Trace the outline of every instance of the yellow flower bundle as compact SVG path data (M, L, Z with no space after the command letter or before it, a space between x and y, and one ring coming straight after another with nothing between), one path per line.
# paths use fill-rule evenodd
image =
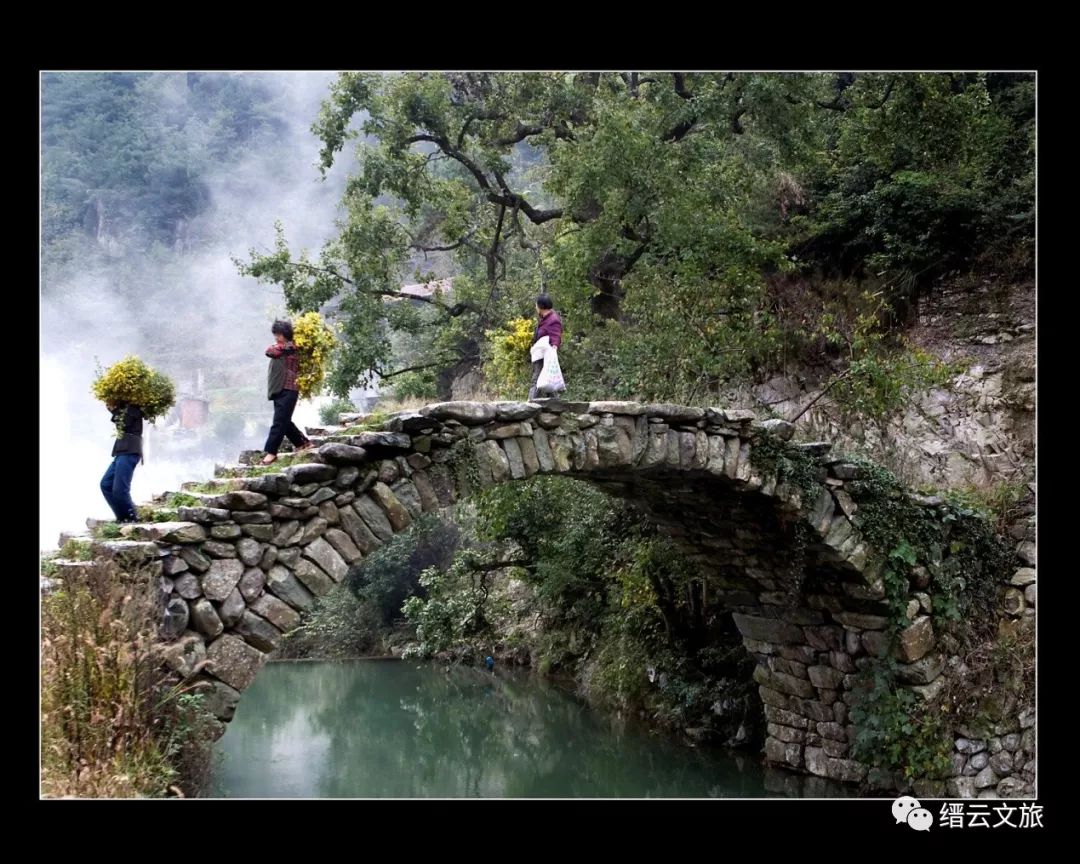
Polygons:
M103 371L99 366L91 389L94 396L108 405L124 403L139 406L148 422L152 422L170 410L175 403L175 387L170 378L148 366L138 356L130 355Z
M319 394L322 390L326 371L330 357L337 345L337 340L333 332L317 312L307 312L297 318L293 324L293 340L298 350L299 365L297 383L300 398L310 398Z

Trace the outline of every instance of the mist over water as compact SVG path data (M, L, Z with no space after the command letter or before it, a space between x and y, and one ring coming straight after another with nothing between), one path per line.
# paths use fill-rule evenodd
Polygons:
M124 226L113 224L101 243L111 250L108 265L43 286L41 305L40 401L41 463L40 549L55 548L59 531L83 529L87 517L113 518L98 485L109 463L114 432L108 410L90 394L96 360L105 368L132 352L173 377L179 398L195 390L199 371L210 407L209 421L198 430L179 430L176 414L144 427L145 462L135 470L131 496L138 504L161 492L178 490L181 481L211 478L215 462L234 462L240 449L261 449L273 414L266 396L266 346L271 343L270 322L286 311L281 291L240 276L231 258L247 259L250 248L271 249L276 219L283 222L290 245L315 251L333 234L348 169L336 164L323 182L316 166L319 145L310 129L335 73L245 73L263 78L281 100L273 146L254 147L240 159L202 176L210 203L195 219L177 222L175 248L145 251L125 247ZM161 96L161 112L183 112L188 95L182 74L169 81ZM299 426L318 425L318 401L299 403L293 419ZM195 137L212 133L194 127L185 146L203 146ZM120 294L117 283L137 281L138 290Z

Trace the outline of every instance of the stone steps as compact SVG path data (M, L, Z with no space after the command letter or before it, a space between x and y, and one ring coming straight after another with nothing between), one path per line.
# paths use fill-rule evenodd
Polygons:
M66 540L76 542L83 546L92 557L88 560L53 558L49 560L62 572L74 574L84 571L92 566L97 558L114 558L123 564L143 564L156 561L166 554L153 540L140 538L155 536L163 525L175 531L188 526L177 523L147 523L145 524L125 524L121 530L126 531L128 536L115 539L96 539L91 534L77 535L65 532ZM201 528L192 524L191 528Z
M218 494L243 488L243 478L217 478L207 481L189 481L182 483L180 489L181 493L195 493ZM167 498L173 493L165 493L165 499L159 503L167 503Z
M316 452L321 444L299 453L295 452L282 452L278 454L278 459L273 464L279 466L288 465L312 461L316 462L321 461ZM238 462L243 465L255 467L260 467L265 453L260 450L246 450L239 453Z
M64 547L68 541L89 541L93 539L91 535L88 531L73 532L69 531L65 531L60 533L58 541L58 548Z
M116 538L97 538L91 531L81 532L61 532L58 546L62 548L69 542L85 544L93 554L107 553L129 559L152 558L159 557L156 542L179 544L201 542L208 539L205 530L196 523L188 521L173 521L169 522L151 522L125 523L119 526L121 536ZM92 562L55 558L51 560L59 566L75 565L87 566ZM95 528L104 523L99 520L87 520L95 522Z
M170 522L154 522L125 524L120 528L123 539L142 541L150 541L181 544L186 543L197 543L209 539L204 528L197 523L186 521L174 521Z
M156 560L165 555L155 542L129 539L118 539L114 540L95 540L91 542L91 550L95 555L114 556L122 563L138 564ZM143 527L132 525L124 527Z
M93 561L84 561L68 559L52 559L52 563L57 569L58 575L65 576L81 576L86 574L97 563ZM46 580L54 582L57 580Z
M326 438L340 433L347 426L333 425L326 426L309 426L304 429L305 435L310 439L317 438Z

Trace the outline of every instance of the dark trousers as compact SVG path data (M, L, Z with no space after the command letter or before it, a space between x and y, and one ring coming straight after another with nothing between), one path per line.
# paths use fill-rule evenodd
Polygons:
M273 396L274 412L273 421L263 451L270 454L277 454L283 439L287 437L294 447L299 447L308 441L291 419L298 400L298 391L285 389L280 391Z
M536 385L540 374L543 368L543 360L539 360L532 363L532 377L531 381L532 385L529 394L529 401L538 397ZM548 395L545 391L544 395Z
M139 454L125 454L116 455L101 480L100 489L118 521L137 521L137 515L130 493L130 489L134 471L141 458Z

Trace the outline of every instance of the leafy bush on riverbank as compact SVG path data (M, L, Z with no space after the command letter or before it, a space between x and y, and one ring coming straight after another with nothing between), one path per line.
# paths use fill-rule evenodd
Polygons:
M527 660L541 674L572 679L589 702L666 727L735 743L751 740L756 706L747 656L736 633L724 631L724 615L692 615L687 599L700 589L702 576L671 542L663 538L630 505L569 479L542 477L527 483L499 486L482 495L477 506L476 546L458 553L452 567L426 570L422 582L427 595L406 601L405 615L417 625L417 642L409 651L415 656L482 657L492 649L506 659Z
M344 588L333 591L316 601L314 609L301 626L291 633L279 650L278 657L291 659L356 657L388 654L401 633L402 604L411 596L424 593L420 581L421 573L430 566L448 566L460 542L460 532L454 523L432 516L418 519L407 534L397 536L351 569Z
M340 415L344 413L351 413L357 410L350 400L336 397L319 408L319 421L325 425L338 425Z
M387 653L384 624L373 605L364 601L343 587L339 587L316 600L313 608L301 624L284 639L275 656L279 659L339 659L381 655Z

